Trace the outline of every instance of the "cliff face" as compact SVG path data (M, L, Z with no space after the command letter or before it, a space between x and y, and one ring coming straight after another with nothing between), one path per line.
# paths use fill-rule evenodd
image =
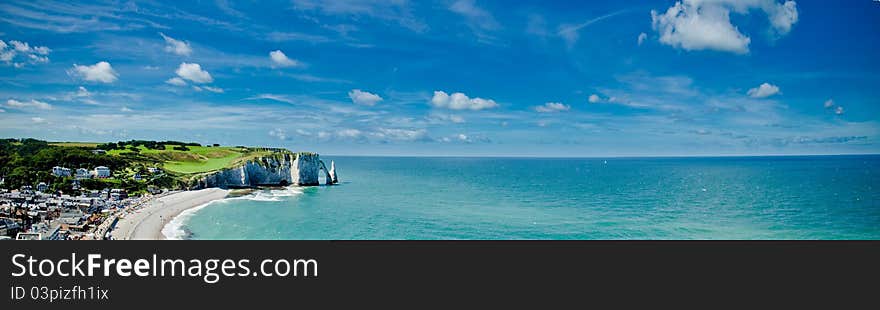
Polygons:
M303 186L319 185L318 177L320 160L316 153L284 153L258 158L248 161L236 168L224 169L202 177L197 182L196 188L218 187L225 188L267 186L284 186L293 184Z

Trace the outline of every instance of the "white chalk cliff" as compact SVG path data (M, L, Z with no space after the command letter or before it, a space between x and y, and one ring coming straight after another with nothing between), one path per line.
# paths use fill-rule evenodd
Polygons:
M220 187L225 188L236 188L266 186L285 186L289 185L310 186L319 185L319 170L328 171L323 166L318 154L302 152L296 153L283 152L268 156L260 157L248 161L235 168L225 169L205 175L199 179L193 187L198 188ZM327 184L333 184L335 179L327 176ZM331 161L332 168L335 176L335 167Z

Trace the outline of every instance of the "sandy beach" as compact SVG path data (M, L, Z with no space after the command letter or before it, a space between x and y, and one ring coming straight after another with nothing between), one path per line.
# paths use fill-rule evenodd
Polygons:
M145 207L127 214L119 220L116 227L111 234L114 240L161 240L166 238L162 233L162 228L176 216L185 210L199 206L212 201L225 198L229 191L217 188L211 188L195 191L184 191L159 198L152 201Z

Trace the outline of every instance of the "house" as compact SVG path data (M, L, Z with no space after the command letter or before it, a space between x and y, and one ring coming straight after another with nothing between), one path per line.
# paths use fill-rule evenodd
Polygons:
M106 154L106 151L101 149L96 149L91 151L93 154L100 155Z
M48 186L45 182L41 182L37 185L36 190L39 192L45 192L48 190Z
M143 178L140 173L136 173L133 175L133 179L136 181L140 181L144 179Z
M155 167L148 167L147 169L150 174L155 174L160 173L163 171L159 168Z
M95 167L94 171L95 177L100 178L108 178L111 176L111 172L109 168L104 166L97 166L99 167Z
M124 189L112 189L110 192L110 200L117 201L122 200L128 198L127 193Z
M91 174L88 169L83 168L79 168L76 170L75 177L77 179L87 179L91 178Z
M56 166L52 168L52 174L56 176L57 177L67 177L71 176L71 170L68 168L57 166Z

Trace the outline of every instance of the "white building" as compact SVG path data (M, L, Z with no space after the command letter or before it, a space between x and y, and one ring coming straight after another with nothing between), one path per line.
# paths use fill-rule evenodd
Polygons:
M84 168L78 168L75 175L76 179L86 179L91 178L91 174L89 170Z
M44 182L40 182L37 186L36 190L40 192L44 192L48 190L48 185Z
M111 176L111 172L109 168L104 166L99 166L94 169L94 173L97 178L108 178Z
M68 168L57 166L56 166L52 168L52 172L54 176L61 177L67 177L71 176L71 170Z

